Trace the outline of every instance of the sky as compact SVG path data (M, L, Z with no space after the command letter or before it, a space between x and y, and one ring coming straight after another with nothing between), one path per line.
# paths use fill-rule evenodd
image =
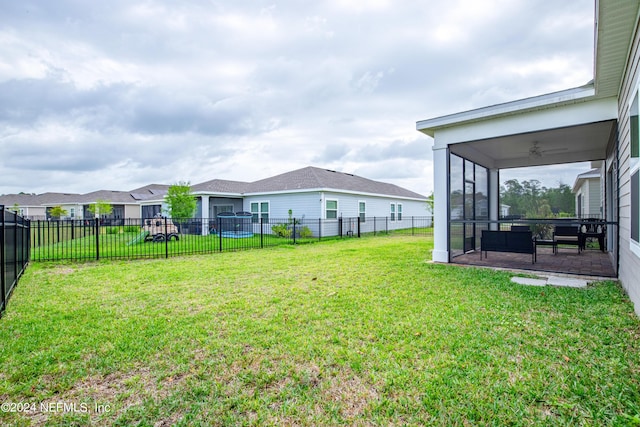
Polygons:
M56 192L84 193L101 189L128 190L151 183L172 184L181 181L197 183L213 179L252 181L308 166L327 168L396 184L425 195L433 191L432 139L416 130L416 121L584 85L593 78L594 0L478 0L260 1L159 1L0 0L0 194ZM535 174L549 188L560 182L572 185L576 175L589 169L586 163ZM500 176L521 178L515 170Z

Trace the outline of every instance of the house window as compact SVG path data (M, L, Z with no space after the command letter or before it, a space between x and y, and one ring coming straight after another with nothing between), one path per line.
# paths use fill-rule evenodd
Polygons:
M630 166L631 181L630 196L631 207L630 218L630 227L631 249L636 255L640 256L640 127L639 118L640 112L638 96L637 90L630 108L630 149L631 153Z
M326 200L326 219L337 219L338 207L338 201L336 200Z
M70 208L70 218L72 218L72 220L75 216L75 208Z
M395 221L396 213L396 205L393 203L391 203L390 206L390 219L391 221Z
M252 202L251 207L252 221L257 224L261 219L264 223L269 220L269 201L264 201L262 202Z
M402 204L398 203L397 206L397 217L398 221L401 221L402 219Z
M359 214L360 222L365 222L366 220L366 202L362 201L360 201L359 204Z

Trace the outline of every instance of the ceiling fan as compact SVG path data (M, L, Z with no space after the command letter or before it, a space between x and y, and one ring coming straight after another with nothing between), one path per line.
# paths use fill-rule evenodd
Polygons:
M544 154L561 152L569 150L567 147L558 148L554 149L547 149L545 150L541 148L538 141L534 141L529 149L528 153L530 158L541 158Z

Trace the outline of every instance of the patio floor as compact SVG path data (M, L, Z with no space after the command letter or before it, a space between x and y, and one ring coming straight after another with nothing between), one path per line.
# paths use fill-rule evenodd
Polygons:
M573 274L585 276L610 277L617 277L608 253L604 253L597 249L587 249L578 254L577 248L560 248L557 254L553 254L551 247L540 247L537 251L537 262L533 264L531 254L523 254L500 252L488 252L486 258L483 253L482 260L478 251L472 252L453 258L451 262L455 264L470 265L545 272Z

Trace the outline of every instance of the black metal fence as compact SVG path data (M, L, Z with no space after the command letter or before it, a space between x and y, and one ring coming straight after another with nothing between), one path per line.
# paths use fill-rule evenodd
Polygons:
M8 301L13 291L29 260L30 240L30 221L23 218L9 210L5 210L4 206L0 204L0 316L2 315L6 307Z
M30 234L31 240L31 260L35 261L157 258L188 254L199 254L262 248L280 245L309 243L329 239L359 237L367 235L403 234L417 236L432 236L432 217L405 217L399 218L381 217L322 219L299 219L295 218L277 219L257 219L249 215L211 219L167 219L163 218L141 219L125 219L119 226L97 220L64 220L32 221Z

